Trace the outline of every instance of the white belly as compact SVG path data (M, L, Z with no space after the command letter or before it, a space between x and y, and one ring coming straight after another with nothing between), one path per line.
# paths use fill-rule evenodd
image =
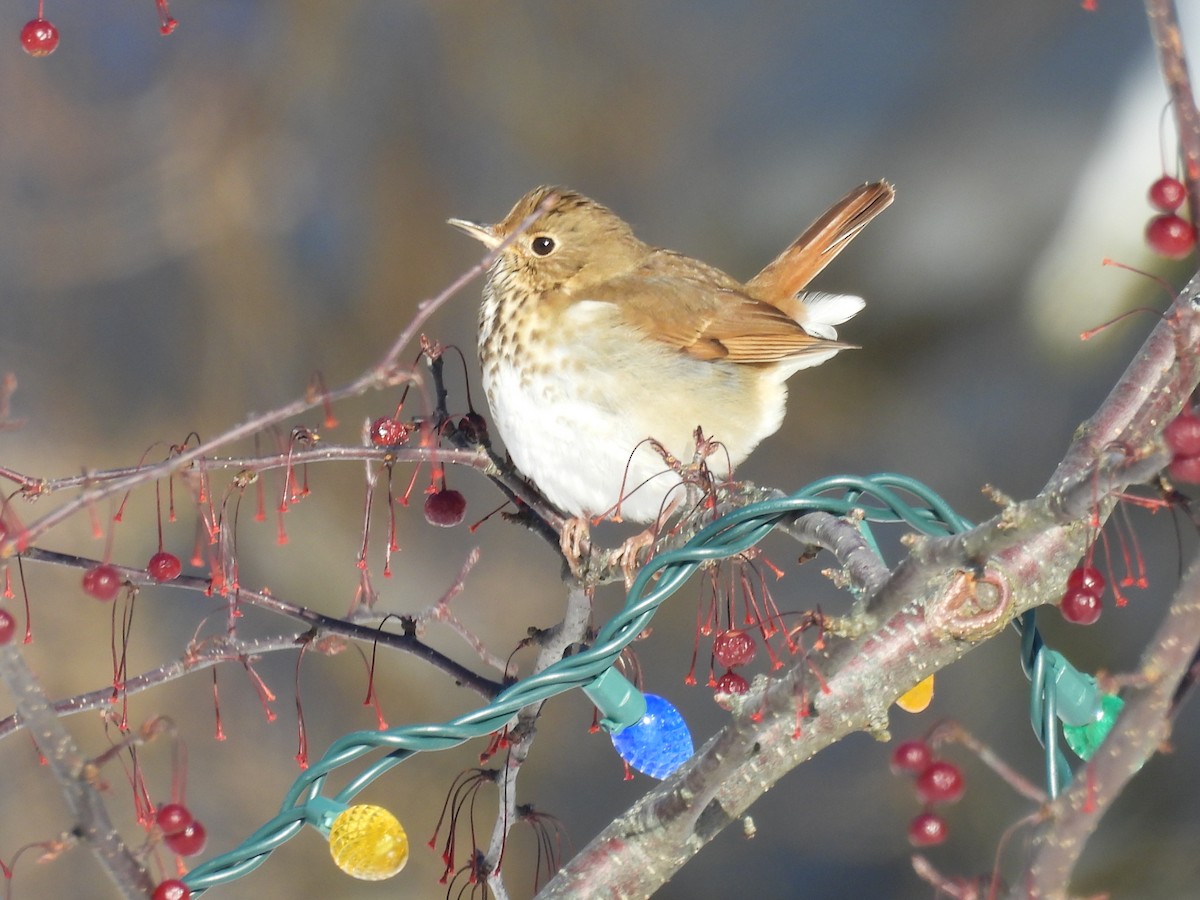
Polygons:
M629 375L630 360L602 350L589 359L589 354L559 355L554 364L524 371L507 361L484 367L483 380L495 426L516 466L534 482L549 500L568 514L594 516L618 511L625 520L651 522L667 504L682 494L681 477L646 440L656 438L682 465L691 463L695 453L695 428L725 445L706 461L719 480L729 477L729 464L738 465L762 438L779 429L787 390L779 380L756 378L745 368L698 361L670 349L658 359L636 358L640 379Z

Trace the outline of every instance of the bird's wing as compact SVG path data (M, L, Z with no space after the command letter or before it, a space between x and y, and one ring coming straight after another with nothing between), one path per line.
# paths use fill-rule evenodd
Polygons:
M622 320L654 339L702 360L721 360L744 364L770 364L820 354L826 357L851 345L809 334L803 327L776 307L748 296L737 282L723 273L694 259L659 250L650 262L627 275L613 278L586 291L586 299L614 305Z

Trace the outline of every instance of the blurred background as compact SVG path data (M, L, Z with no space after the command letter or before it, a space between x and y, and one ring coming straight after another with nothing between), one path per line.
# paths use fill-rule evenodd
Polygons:
M174 2L178 31L160 37L154 4L50 0L44 13L62 33L56 54L32 60L17 38L35 3L6 8L0 57L0 370L16 373L22 430L0 434L0 464L44 478L133 463L155 442L211 435L300 395L314 370L341 385L379 359L417 306L479 258L479 247L443 224L449 215L494 222L532 185L563 182L612 206L645 238L749 277L850 186L886 176L899 198L818 281L817 288L863 294L869 306L843 333L864 349L794 378L786 424L741 470L742 477L789 490L828 474L897 470L930 483L967 517L986 518L985 482L1019 498L1035 494L1154 322L1142 313L1083 343L1078 334L1133 306L1165 307L1168 295L1150 279L1100 264L1107 256L1182 284L1188 268L1152 258L1142 243L1148 185L1175 161L1141 6L1105 0L1090 14L1069 0L740 3L367 2ZM793 773L752 808L757 838L730 827L659 892L662 898L729 897L753 883L757 898L930 897L910 869L906 824L918 810L908 785L887 773L888 746L856 734ZM255 666L278 696L269 724L249 677L236 665L218 671L225 741L216 742L210 671L130 699L131 720L169 713L188 742L188 801L210 831L208 855L227 850L271 815L296 772L295 653ZM376 578L386 611L415 613L443 593L475 544L483 556L454 608L503 657L533 627L556 623L564 595L554 554L534 537L493 518L475 532L431 528L415 508L402 513L394 578ZM1200 875L1200 805L1187 789L1200 749L1196 709L1185 709L1170 749L1147 766L1090 843L1076 889L1132 898L1184 897ZM244 513L237 533L241 581L333 615L345 612L357 586L363 483L359 465L310 467L313 495L290 514L288 546ZM406 763L362 795L397 812L415 844L409 869L389 883L354 884L335 870L315 832L296 837L257 872L209 897L441 897L439 854L424 847L456 771L478 763L475 745ZM551 702L520 784L521 799L561 818L577 849L650 786L643 776L629 782L580 695ZM896 712L892 734L908 738L953 715L1033 780L1042 772L1014 635L996 639L940 675L933 709L915 718ZM27 653L54 698L111 684L110 609L82 595L76 573L26 565L35 639ZM1128 670L1153 628L1196 542L1164 516L1132 512L1152 585L1089 629L1064 627L1053 609L1043 615L1048 641L1084 669ZM928 855L948 873L988 873L1002 832L1029 807L965 754L949 751L968 773L967 797L948 814L952 838ZM58 792L23 734L0 744L0 859L71 827ZM699 585L668 603L639 649L649 688L681 706L701 742L725 721L705 687L685 688ZM343 731L374 726L359 657L306 657L299 675L313 756ZM159 588L139 596L128 663L133 674L178 656L197 628L220 633L217 601ZM381 656L378 690L389 722L442 720L477 705L477 698L411 659ZM84 850L41 865L21 856L13 897L111 896ZM153 492L135 493L113 546L114 561L139 566L156 548ZM478 282L457 296L425 329L466 352L468 382L478 385L473 348ZM845 601L828 583L795 575L775 587L784 608L841 610ZM390 392L343 406L328 441L357 444L363 420L392 411ZM504 863L513 897L532 894L535 842L519 828ZM99 557L104 548L81 520L51 533L44 546ZM474 522L500 501L475 473L451 471ZM113 811L134 839L126 775L106 769ZM156 800L169 793L167 746L142 754ZM108 745L95 713L68 722L92 753ZM193 532L187 508L165 543L186 560ZM431 631L435 644L478 668L463 643ZM596 601L600 621L622 600L612 587ZM281 623L250 615L244 627L277 634ZM465 409L461 372L450 366L454 402ZM794 546L767 549L790 572ZM476 826L490 825L484 791Z

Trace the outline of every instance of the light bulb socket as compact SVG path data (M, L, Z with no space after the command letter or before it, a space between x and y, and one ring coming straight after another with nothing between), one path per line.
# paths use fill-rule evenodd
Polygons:
M1102 695L1093 676L1080 672L1056 651L1044 649L1042 654L1045 659L1047 689L1054 690L1057 716L1066 726L1084 726L1097 721L1103 716Z
M616 735L629 726L639 722L646 714L647 706L645 697L632 683L613 668L608 668L598 677L582 688L584 692L599 710L601 717L599 723L609 734Z
M346 803L333 800L329 798L318 795L309 799L305 805L305 821L328 839L333 821L348 808Z

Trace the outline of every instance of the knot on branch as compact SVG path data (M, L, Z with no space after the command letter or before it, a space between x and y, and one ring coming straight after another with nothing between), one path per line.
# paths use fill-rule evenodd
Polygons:
M960 569L955 571L947 587L928 604L925 610L925 619L936 635L957 639L975 641L992 637L1005 627L1012 614L1013 603L1008 575L998 567L988 566L979 571Z

